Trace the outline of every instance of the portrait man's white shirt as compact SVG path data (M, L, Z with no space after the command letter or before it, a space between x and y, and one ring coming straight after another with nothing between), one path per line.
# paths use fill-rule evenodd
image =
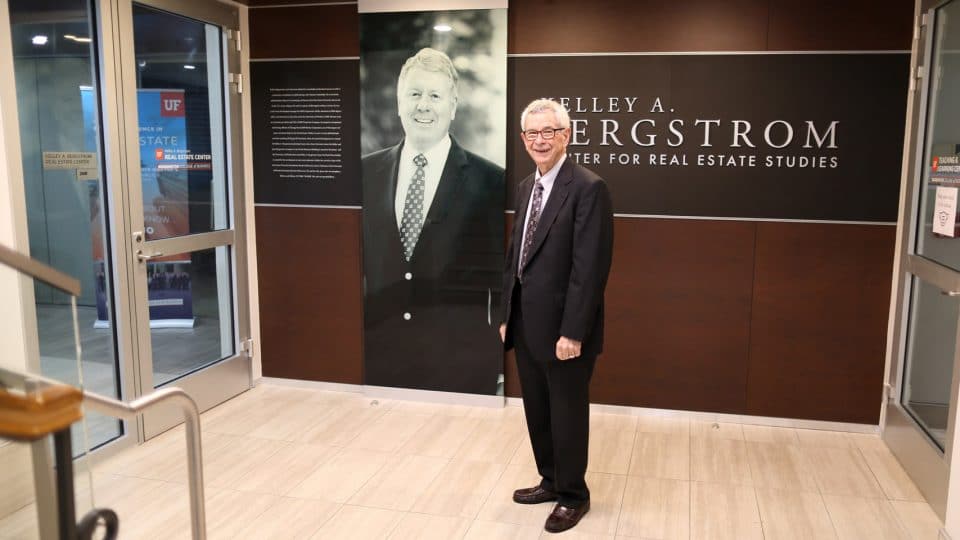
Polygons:
M436 144L426 152L422 152L428 163L424 168L424 187L423 216L426 217L436 193L449 152L452 143L448 133ZM421 153L405 143L402 149L398 171L397 186L395 201L395 214L398 230L400 230L407 192L417 168L414 162L414 158Z
M561 167L567 158L565 153L554 166L545 174L541 175L539 169L536 169L536 175L535 182L539 180L543 187L543 195L542 193L540 213L546 205L556 178ZM534 198L531 192L525 218L521 246L525 245L528 226ZM520 265L523 261L518 261L518 273L521 271ZM534 182L534 190L536 185Z

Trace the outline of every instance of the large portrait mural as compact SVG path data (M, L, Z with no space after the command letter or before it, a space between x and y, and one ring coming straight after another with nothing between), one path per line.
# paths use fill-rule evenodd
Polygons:
M361 13L361 165L363 218L364 330L365 381L367 385L491 395L502 393L503 355L497 329L503 255L506 135L506 9L388 13Z

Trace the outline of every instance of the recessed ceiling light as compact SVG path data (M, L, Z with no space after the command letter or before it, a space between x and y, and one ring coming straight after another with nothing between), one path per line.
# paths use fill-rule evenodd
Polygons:
M48 43L48 37L45 35L36 35L32 37L32 44L40 46Z
M196 69L194 65L184 65L183 68L188 70L192 70Z
M452 30L452 27L448 25L444 24L439 24L434 26L434 30L438 31L439 32L448 32Z

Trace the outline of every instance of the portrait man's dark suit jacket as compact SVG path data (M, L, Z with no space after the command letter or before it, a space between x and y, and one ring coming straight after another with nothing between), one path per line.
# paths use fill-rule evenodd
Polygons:
M581 341L581 357L594 357L603 351L604 302L603 294L612 259L613 231L610 194L602 180L594 173L566 159L559 170L548 199L543 207L523 276L521 300L525 334L525 341L536 359L556 359L555 346L560 336ZM532 173L518 186L516 200L517 205L503 281L503 322L510 321L513 295L527 209L536 176ZM507 350L513 348L512 324L508 326L505 342ZM578 229L582 238L574 237Z
M462 148L451 136L451 147L434 197L410 261L405 261L395 213L395 202L400 155L403 143L368 155L362 158L363 210L365 384L372 385L484 394L496 394L498 377L502 372L502 349L498 335L496 307L500 304L503 246L504 169Z

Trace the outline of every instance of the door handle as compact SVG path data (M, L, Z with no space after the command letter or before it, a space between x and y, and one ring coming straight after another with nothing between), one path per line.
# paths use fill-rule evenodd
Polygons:
M158 258L163 256L163 253L159 252L156 252L150 255L144 254L142 250L138 250L136 253L139 262L142 263L147 262L153 259Z

